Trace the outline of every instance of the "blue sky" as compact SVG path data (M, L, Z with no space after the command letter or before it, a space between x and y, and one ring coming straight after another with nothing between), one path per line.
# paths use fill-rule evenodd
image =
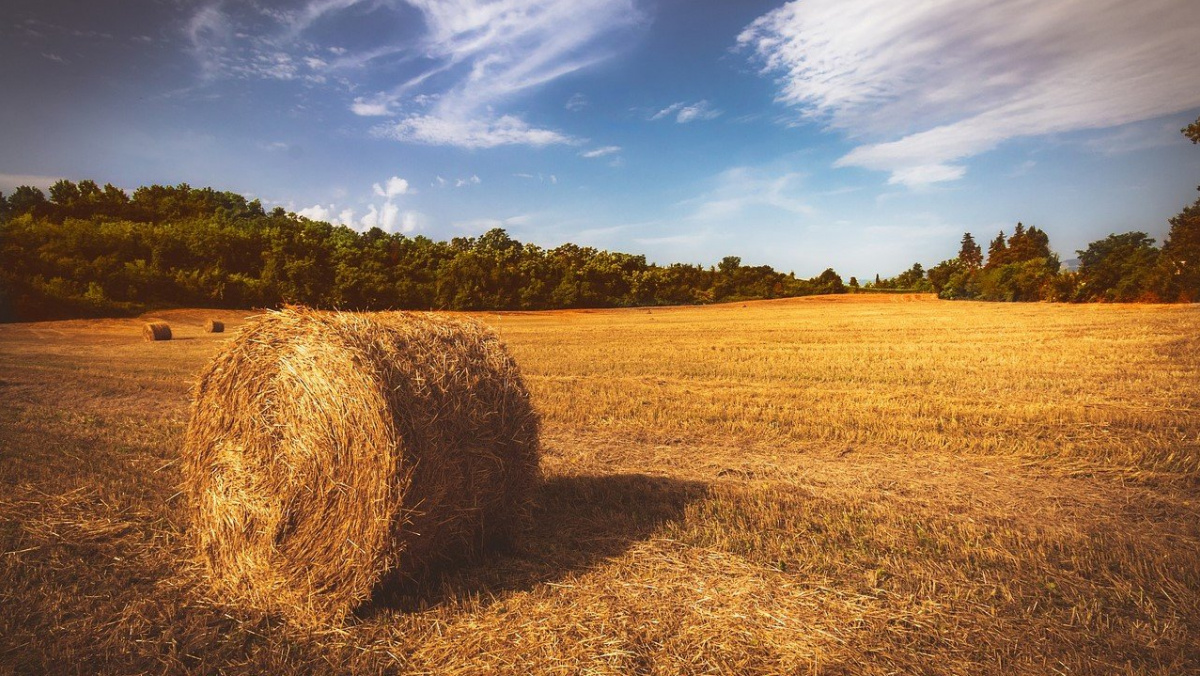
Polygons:
M1044 228L1062 257L1109 233L1140 229L1162 239L1170 216L1195 198L1200 154L1178 131L1200 114L1200 3L1189 0L931 0L917 4L882 0L713 1L701 0L299 0L123 1L6 0L0 11L0 189L86 177L124 187L185 182L235 191L320 219L444 239L504 227L516 238L550 247L567 241L647 255L652 261L713 264L726 254L811 277L830 265L847 277L891 276L917 261L930 265L955 254L961 232L972 231L983 244L1019 220Z

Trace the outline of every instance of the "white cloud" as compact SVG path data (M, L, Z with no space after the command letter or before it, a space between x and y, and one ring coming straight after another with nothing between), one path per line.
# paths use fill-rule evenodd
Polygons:
M471 177L464 179L457 179L455 182L455 187L464 187L472 185L478 185L481 183L481 179L476 175L472 175Z
M572 112L577 112L586 108L590 103L587 97L581 93L576 93L567 100L564 106L565 109Z
M778 100L852 137L872 139L841 158L836 166L855 166L891 172L890 182L913 186L958 179L966 173L964 161L1014 138L1111 127L1200 108L1200 51L1194 47L1200 28L1200 3L1171 0L1095 0L1088 2L1033 0L930 0L917 4L878 0L796 0L759 18L743 31L737 42L761 59L764 71L779 77Z
M540 183L544 183L557 184L558 180L556 175L545 175L540 173L536 174L526 173L514 173L513 176L518 178L529 179L535 179Z
M660 110L652 115L650 119L656 121L673 114L687 104L684 102L677 102L665 108Z
M324 205L318 204L298 210L295 214L312 219L364 230L377 227L391 233L408 233L423 228L426 220L424 215L418 211L402 209L396 198L415 193L406 179L394 176L384 182L373 184L371 188L372 196L383 198L383 202L369 204L365 213L358 219L353 208L339 208L333 204ZM344 190L335 191L344 196Z
M409 210L402 211L394 202L387 202L381 205L370 205L366 214L360 219L359 224L363 230L377 227L387 232L406 234L422 228L425 217L420 212Z
M682 107L679 111L676 119L678 123L685 123L697 120L707 120L714 119L722 114L723 111L712 109L707 101L701 100L694 104Z
M397 196L406 194L410 192L409 184L407 180L396 176L393 176L387 180L385 184L376 183L372 186L374 194L381 197L385 197L389 200Z
M299 216L318 221L329 221L331 212L333 206L326 207L320 204L304 208L294 212Z
M471 119L448 117L413 115L395 124L377 128L376 133L380 136L430 145L447 145L470 149L484 149L507 145L529 145L537 147L572 142L571 138L553 130L533 128L519 118L507 115L491 119Z
M356 223L353 209L345 209L338 211L332 203L327 206L318 204L298 210L295 213L299 216L305 217L315 221L322 221L337 225L341 225L349 227L354 227Z
M199 9L190 19L185 27L184 31L189 43L189 49L201 68L201 74L204 79L211 79L220 74L225 56L228 52L233 37L230 24L226 16L214 5L207 5Z
M609 145L581 153L581 156L585 158L598 158L617 153L621 151L621 146Z
M316 55L318 48L310 42L291 40L278 34L279 26L272 26L273 17L283 16L276 12L258 11L248 3L217 2L205 3L190 17L183 29L187 49L199 66L202 81L210 82L219 78L270 79L288 81L301 79L312 84L325 84L329 62Z
M686 123L698 120L711 120L722 115L723 111L713 109L707 100L701 100L694 103L677 102L655 113L649 118L656 121L674 115L677 123Z
M360 221L361 226L365 229L380 227L380 218L379 209L374 205L370 205L367 212Z
M355 115L362 116L387 116L392 114L389 101L383 100L368 100L361 97L356 97L351 105L351 110Z
M517 144L539 146L571 142L568 134L535 125L503 108L523 94L610 57L621 45L612 37L647 22L632 0L303 0L292 10L260 9L256 4L212 1L195 11L184 32L206 81L220 76L269 78L335 85L349 91L377 81L382 71L394 80L377 96L355 98L347 107L359 116L387 116L402 111L409 115L384 136L403 141L477 149ZM345 44L327 44L325 28L336 22L361 21L364 9L373 13L373 24L421 27L418 36L407 30L383 30L360 41L361 47L349 50ZM578 110L587 100L577 94L566 103L568 110ZM414 115L409 105L427 106L422 115ZM390 65L385 71L375 67L381 62ZM420 21L413 21L413 10L420 14Z
M931 164L920 165L893 169L888 184L899 184L914 188L926 186L934 183L957 180L966 174L966 168L959 165Z

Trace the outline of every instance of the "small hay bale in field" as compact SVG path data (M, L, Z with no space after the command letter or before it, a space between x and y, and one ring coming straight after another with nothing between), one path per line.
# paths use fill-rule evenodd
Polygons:
M160 321L146 323L143 328L143 338L147 341L163 341L172 339L172 333L168 324Z
M221 320L210 319L205 322L205 331L209 333L223 333L225 329L224 323Z
M514 534L528 515L530 492L538 478L538 422L517 367L494 333L478 322L420 313L356 314L289 309L253 319L215 358L198 379L184 450L184 481L191 500L192 531L217 591L228 599L284 614L300 622L336 620L394 582L417 579L442 564L462 559Z

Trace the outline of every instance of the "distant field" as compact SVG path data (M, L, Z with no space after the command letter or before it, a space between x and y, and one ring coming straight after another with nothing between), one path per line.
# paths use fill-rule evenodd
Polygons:
M203 320L218 317L233 332L248 313L194 310L161 312L178 340L145 344L138 319L0 325L0 673L291 673L904 674L1200 673L1200 306L1025 305L942 302L915 295L859 295L681 308L479 314L499 330L519 361L544 421L545 471L534 532L514 550L445 575L442 584L404 608L372 608L350 626L305 632L210 600L188 553L177 462L191 380L229 334L204 334Z

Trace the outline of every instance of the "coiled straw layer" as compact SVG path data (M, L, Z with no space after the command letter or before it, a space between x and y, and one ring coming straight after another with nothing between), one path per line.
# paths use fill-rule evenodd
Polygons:
M336 620L394 581L415 579L445 563L471 556L491 542L510 537L528 514L528 500L538 476L538 422L517 367L494 333L478 322L418 313L357 314L288 309L254 319L225 346L199 378L185 444L185 490L190 494L195 541L217 589L227 598L301 619Z

